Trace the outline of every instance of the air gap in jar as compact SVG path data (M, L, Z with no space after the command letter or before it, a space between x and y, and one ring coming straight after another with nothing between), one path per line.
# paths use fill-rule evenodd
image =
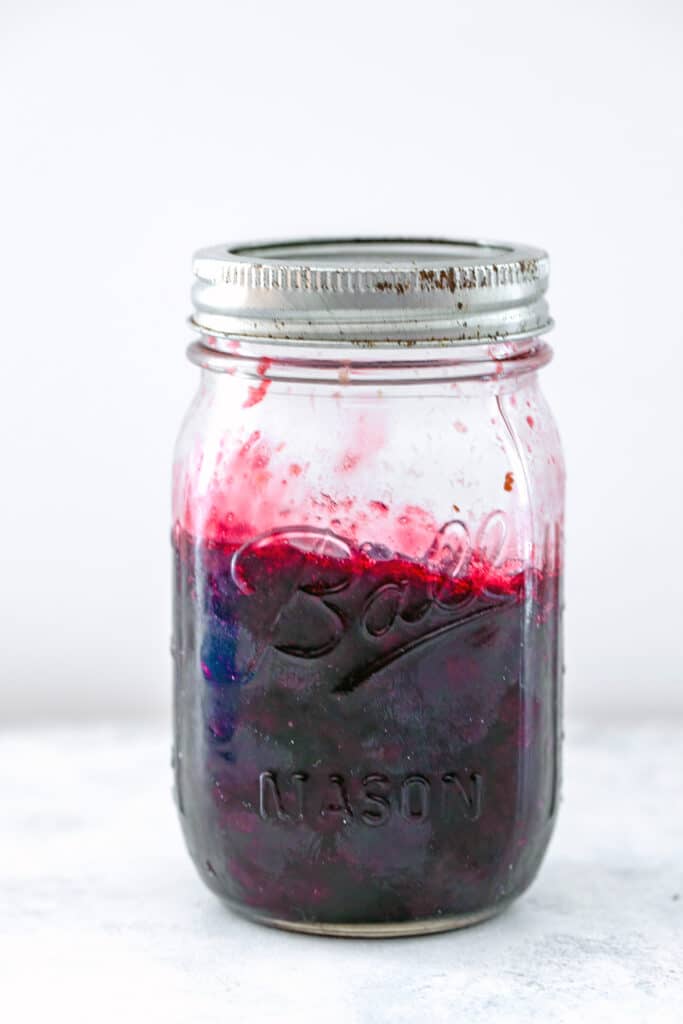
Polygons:
M563 466L556 428L537 379L551 352L541 337L551 325L545 298L549 265L545 252L518 245L421 239L356 239L220 246L196 254L191 360L201 368L200 386L177 440L173 489L175 717L174 763L176 801L188 849L204 882L233 908L262 922L294 930L340 935L398 935L450 929L479 921L502 909L532 882L548 843L557 811L560 729Z

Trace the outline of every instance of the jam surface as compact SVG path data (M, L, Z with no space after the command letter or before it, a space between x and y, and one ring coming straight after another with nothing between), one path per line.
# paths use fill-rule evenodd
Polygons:
M535 874L550 836L556 806L559 680L559 574L555 568L492 564L485 555L459 546L458 524L449 524L420 559L312 526L290 526L253 535L245 526L203 539L179 525L175 530L175 751L176 795L188 848L205 882L235 906L263 917L293 922L390 923L471 914L502 904L525 888Z

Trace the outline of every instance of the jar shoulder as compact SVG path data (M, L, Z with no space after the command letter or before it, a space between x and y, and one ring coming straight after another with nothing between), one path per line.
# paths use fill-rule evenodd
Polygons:
M506 521L506 532L519 537L521 546L534 529L541 533L546 525L561 516L564 492L564 466L556 423L533 374L514 388L443 386L430 393L423 388L384 394L361 389L321 390L271 387L264 401L245 405L244 388L222 380L220 387L200 389L192 403L177 441L174 486L174 518L198 529L210 519L231 518L247 524L252 535L287 526L306 524L358 540L387 545L388 537L410 555L421 555L439 530L456 519L474 534L495 514Z

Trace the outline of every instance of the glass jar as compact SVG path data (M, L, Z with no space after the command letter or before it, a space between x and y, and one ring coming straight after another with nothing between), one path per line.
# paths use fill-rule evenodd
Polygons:
M201 335L188 354L201 368L201 384L178 439L174 475L175 616L175 794L188 849L204 882L237 910L266 923L294 930L344 935L393 935L449 929L481 920L499 911L531 883L547 846L557 811L560 731L563 467L557 431L536 379L551 352L539 336L551 326L546 303L548 257L540 251L505 244L369 239L223 247L202 251L195 258L194 322Z

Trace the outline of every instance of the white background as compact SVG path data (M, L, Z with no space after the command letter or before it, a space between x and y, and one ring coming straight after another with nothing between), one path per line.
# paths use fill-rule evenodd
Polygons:
M119 0L115 3L3 0L0 12L0 226L2 475L1 532L2 711L6 719L165 715L169 704L170 557L168 492L173 438L197 378L184 358L192 250L219 241L305 234L405 232L492 236L539 244L551 250L556 361L543 375L564 436L569 475L567 577L568 710L609 716L683 711L680 406L683 330L680 317L683 264L683 6L679 0L516 0L340 3Z

